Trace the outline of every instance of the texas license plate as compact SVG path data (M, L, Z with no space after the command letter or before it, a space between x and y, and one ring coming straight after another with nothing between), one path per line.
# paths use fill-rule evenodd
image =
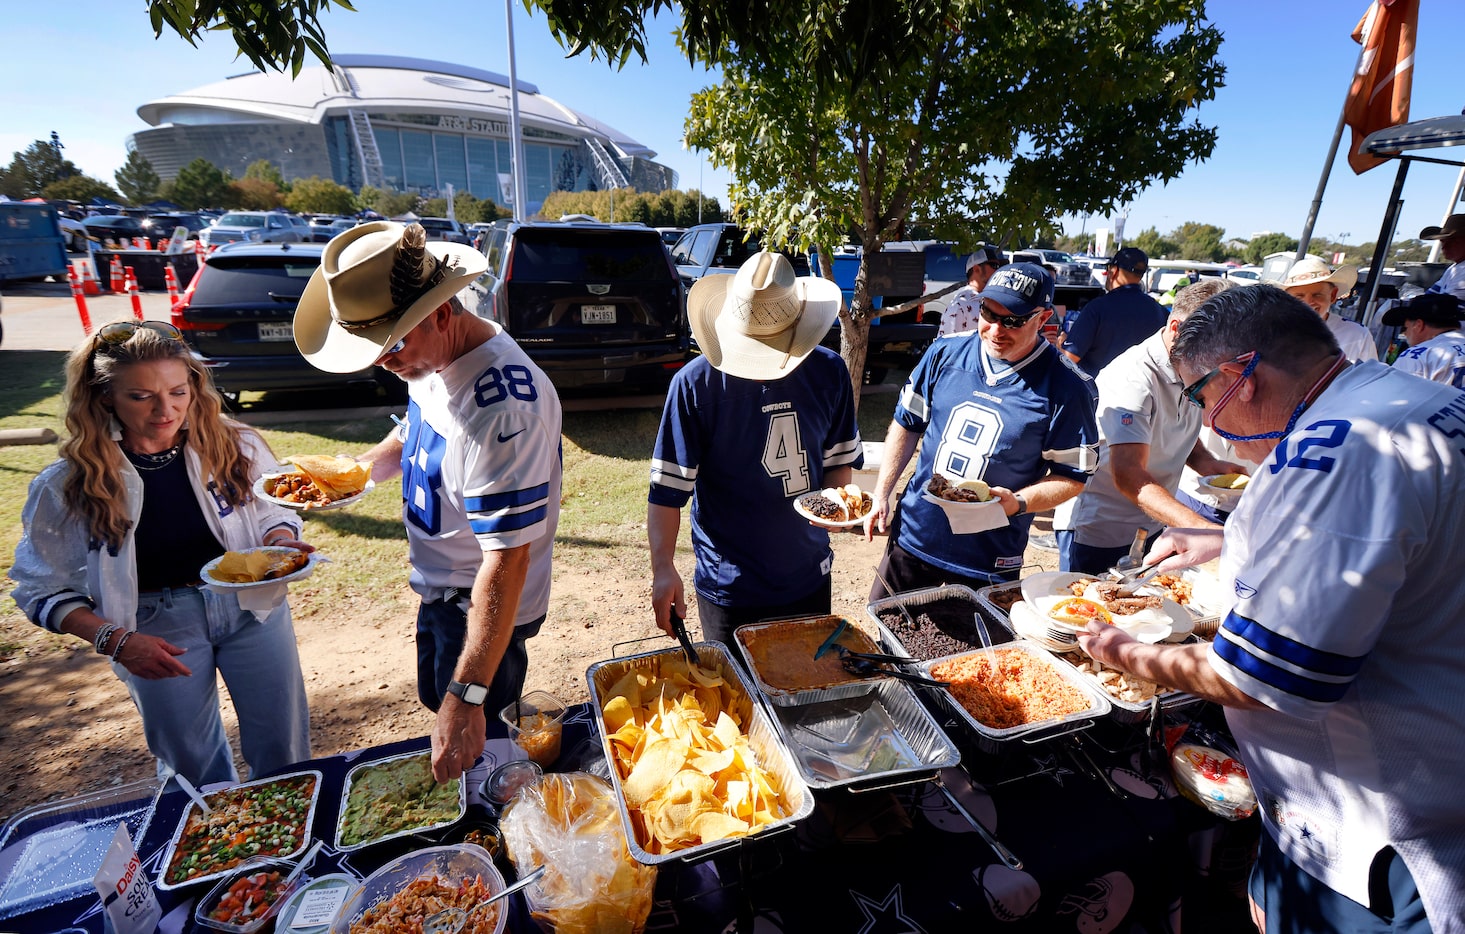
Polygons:
M293 332L291 324L258 324L259 341L293 341Z
M581 319L584 324L615 324L615 304L601 304L599 305L585 305L581 307Z

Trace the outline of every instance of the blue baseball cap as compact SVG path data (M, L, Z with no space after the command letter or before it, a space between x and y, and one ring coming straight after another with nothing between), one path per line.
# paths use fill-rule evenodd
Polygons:
M1044 267L1031 263L1013 263L996 270L981 294L981 298L993 300L1015 315L1023 316L1051 305L1054 283L1051 275Z

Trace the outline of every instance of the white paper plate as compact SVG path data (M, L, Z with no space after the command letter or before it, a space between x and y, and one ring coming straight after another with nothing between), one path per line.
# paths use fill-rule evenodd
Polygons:
M1205 493L1216 498L1218 507L1227 511L1232 511L1238 503L1247 488L1235 489L1213 486L1212 481L1222 475L1208 475L1201 478L1201 482Z
M222 555L205 564L199 573L205 587L220 591L239 591L290 583L305 579L312 575L316 566L323 558L319 552L310 552L307 557L307 563L303 568L291 574L268 580L244 583L232 583L215 580L212 576L212 571L222 559ZM296 549L284 546L264 546L245 550L241 553L263 552L272 553L294 552Z
M354 504L374 488L374 481L369 478L362 492L337 500L325 505L313 505L297 503L275 497L267 493L264 485L266 480L275 478L294 471L281 471L283 472L265 474L255 481L253 489L256 496L271 503L297 511L310 512L337 509Z
M985 502L970 503L947 500L934 495L927 490L923 490L921 494L923 498L939 507L945 514L952 532L956 534L971 534L1006 527L1010 524L1001 501L995 497Z
M830 528L851 528L862 525L865 519L864 515L856 519L836 521L826 519L818 516L804 507L801 501L806 497L818 494L806 494L794 500L794 509L797 514L818 524Z
M1025 600L1035 612L1044 617L1058 600L1073 595L1068 586L1079 580L1103 580L1102 576L1072 572L1041 572L1022 579L1020 584ZM1156 589L1141 587L1138 593L1161 597L1161 612L1170 620L1171 632L1165 642L1181 642L1193 632L1195 621L1193 616L1180 605ZM1065 627L1064 622L1052 621L1055 626Z

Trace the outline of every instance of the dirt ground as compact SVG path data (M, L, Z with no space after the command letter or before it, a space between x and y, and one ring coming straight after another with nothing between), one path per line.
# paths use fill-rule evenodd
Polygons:
M150 776L154 765L142 739L140 720L120 680L80 641L27 627L23 648L0 668L0 823L31 805ZM408 588L404 585L391 604L361 602L297 616L296 627L311 710L312 744L315 755L326 755L427 734L433 717L416 699L412 625L417 601ZM557 568L549 617L539 636L531 641L527 689L544 689L571 703L588 700L584 671L597 660L659 647L659 642L616 649L617 644L649 637L664 639L651 621L649 564L611 568L561 565ZM834 535L834 611L863 622L870 583L885 540L868 543L855 534ZM237 750L236 722L227 700L223 705L226 724ZM691 558L687 554L681 570L690 590ZM691 606L688 620L695 633L697 614Z

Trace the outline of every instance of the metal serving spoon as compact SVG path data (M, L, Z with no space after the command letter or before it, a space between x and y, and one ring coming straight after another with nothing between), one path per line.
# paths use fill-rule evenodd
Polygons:
M539 866L523 878L470 909L466 910L455 907L446 908L427 917L423 922L422 928L423 934L457 934L462 930L471 914L498 901L538 880L546 871L546 866Z

